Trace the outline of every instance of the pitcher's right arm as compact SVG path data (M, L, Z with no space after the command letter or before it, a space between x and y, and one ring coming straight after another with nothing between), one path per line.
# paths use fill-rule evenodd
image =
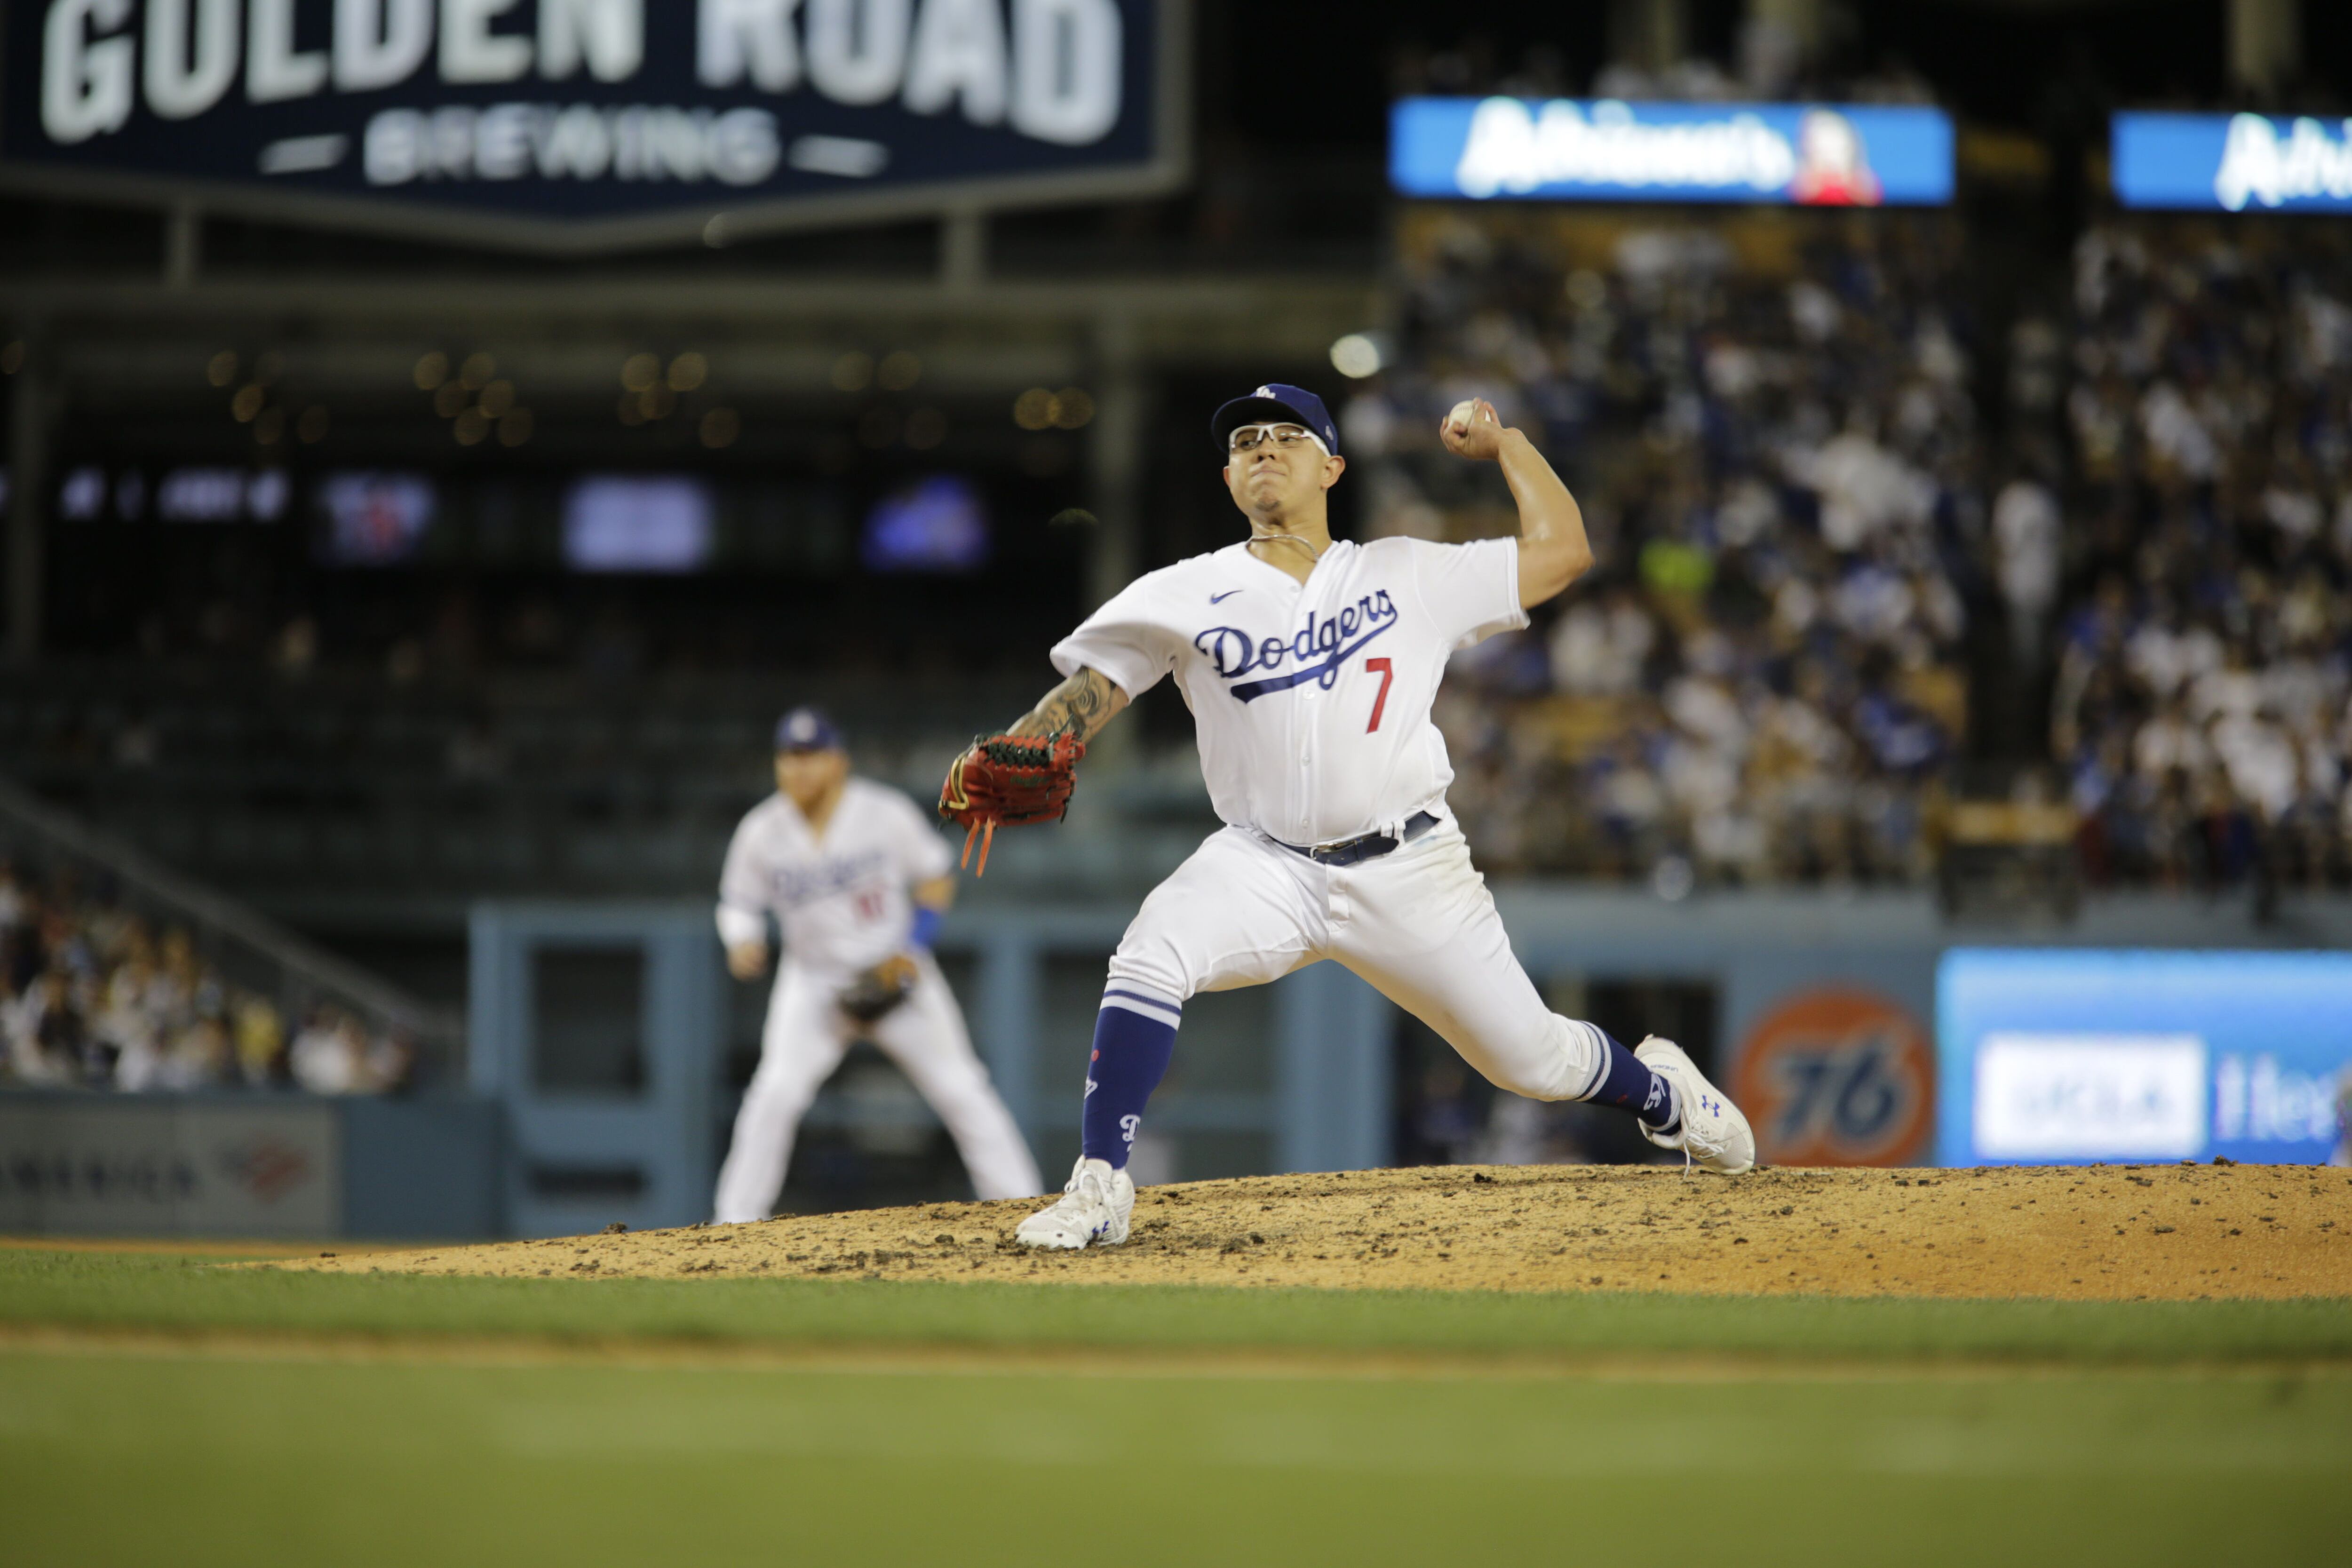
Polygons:
M1012 726L1007 733L1025 737L1041 737L1066 732L1073 734L1082 742L1088 742L1131 701L1126 691L1093 668L1083 667L1047 693L1033 710Z

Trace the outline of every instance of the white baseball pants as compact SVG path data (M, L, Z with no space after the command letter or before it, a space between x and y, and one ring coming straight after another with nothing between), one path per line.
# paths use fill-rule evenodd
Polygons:
M746 1092L717 1184L713 1215L717 1223L746 1223L769 1217L782 1188L798 1123L856 1037L868 1037L898 1065L947 1125L980 1198L1029 1197L1043 1193L1039 1172L1016 1124L996 1093L971 1045L957 1005L935 962L927 953L919 958L921 975L906 1002L863 1030L840 1012L835 1001L850 976L806 970L787 961L780 968L764 1027L761 1060Z
M1473 1067L1496 1086L1540 1101L1585 1098L1598 1087L1607 1065L1596 1029L1552 1014L1510 950L1507 933L1458 826L1449 815L1420 837L1381 857L1346 868L1327 867L1246 830L1229 826L1208 840L1146 900L1108 968L1111 982L1129 981L1181 1001L1197 993L1265 984L1321 959L1337 960L1433 1029Z

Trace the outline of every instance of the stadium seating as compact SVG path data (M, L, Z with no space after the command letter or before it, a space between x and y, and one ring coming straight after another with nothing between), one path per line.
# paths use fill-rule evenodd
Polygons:
M2250 219L2221 225L2179 220L2104 224L2083 236L2075 253L2072 386L2064 408L2072 442L2070 596L2053 701L2051 749L2070 777L2092 881L2209 888L2250 881L2262 889L2340 887L2352 876L2352 791L2347 791L2352 639L2352 243L2326 225Z
M353 1010L323 1001L309 1007L289 1039L285 1010L269 994L227 979L184 924L155 922L62 863L38 881L0 860L0 1087L154 1092L293 1089L326 1095L383 1094L404 1087L415 1064L414 1041L370 1026Z
M1512 531L1509 504L1492 475L1445 458L1433 438L1438 417L1460 397L1484 395L1542 441L1577 490L1603 566L1522 632L1457 657L1440 712L1460 775L1452 796L1485 863L1504 871L1654 878L1669 894L1703 880L1919 880L1930 872L1938 772L1966 739L1969 679L1960 656L1970 601L1984 593L1983 508L1967 319L1954 287L1955 235L1943 218L1772 216L1703 223L1432 208L1409 212L1401 230L1402 321L1393 363L1347 406L1342 434L1371 493L1369 531L1456 539Z

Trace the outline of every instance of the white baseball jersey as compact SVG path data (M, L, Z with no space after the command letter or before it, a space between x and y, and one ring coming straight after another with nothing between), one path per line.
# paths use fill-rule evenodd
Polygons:
M1195 718L1204 778L1221 819L1292 845L1319 845L1392 826L1423 810L1437 811L1453 775L1444 740L1430 713L1449 655L1492 634L1528 624L1517 593L1517 540L1501 539L1455 546L1396 537L1364 544L1333 542L1304 584L1239 543L1145 574L1100 608L1051 653L1065 677L1090 666L1136 698L1171 672Z
M782 925L786 959L796 964L820 970L855 973L902 950L913 919L909 885L949 874L956 859L929 816L897 790L862 778L851 777L821 837L813 833L797 805L779 792L748 813L730 843L722 875L717 919L719 934L729 944L765 941L765 912L774 910Z

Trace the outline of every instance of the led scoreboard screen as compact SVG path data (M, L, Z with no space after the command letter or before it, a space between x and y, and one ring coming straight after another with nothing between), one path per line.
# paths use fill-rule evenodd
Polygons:
M1940 110L1925 107L1813 104L1698 104L1494 98L1410 98L1392 106L1390 177L1397 193L1415 197L1559 201L1750 203L1841 206L1948 205L1955 186L1952 121Z

